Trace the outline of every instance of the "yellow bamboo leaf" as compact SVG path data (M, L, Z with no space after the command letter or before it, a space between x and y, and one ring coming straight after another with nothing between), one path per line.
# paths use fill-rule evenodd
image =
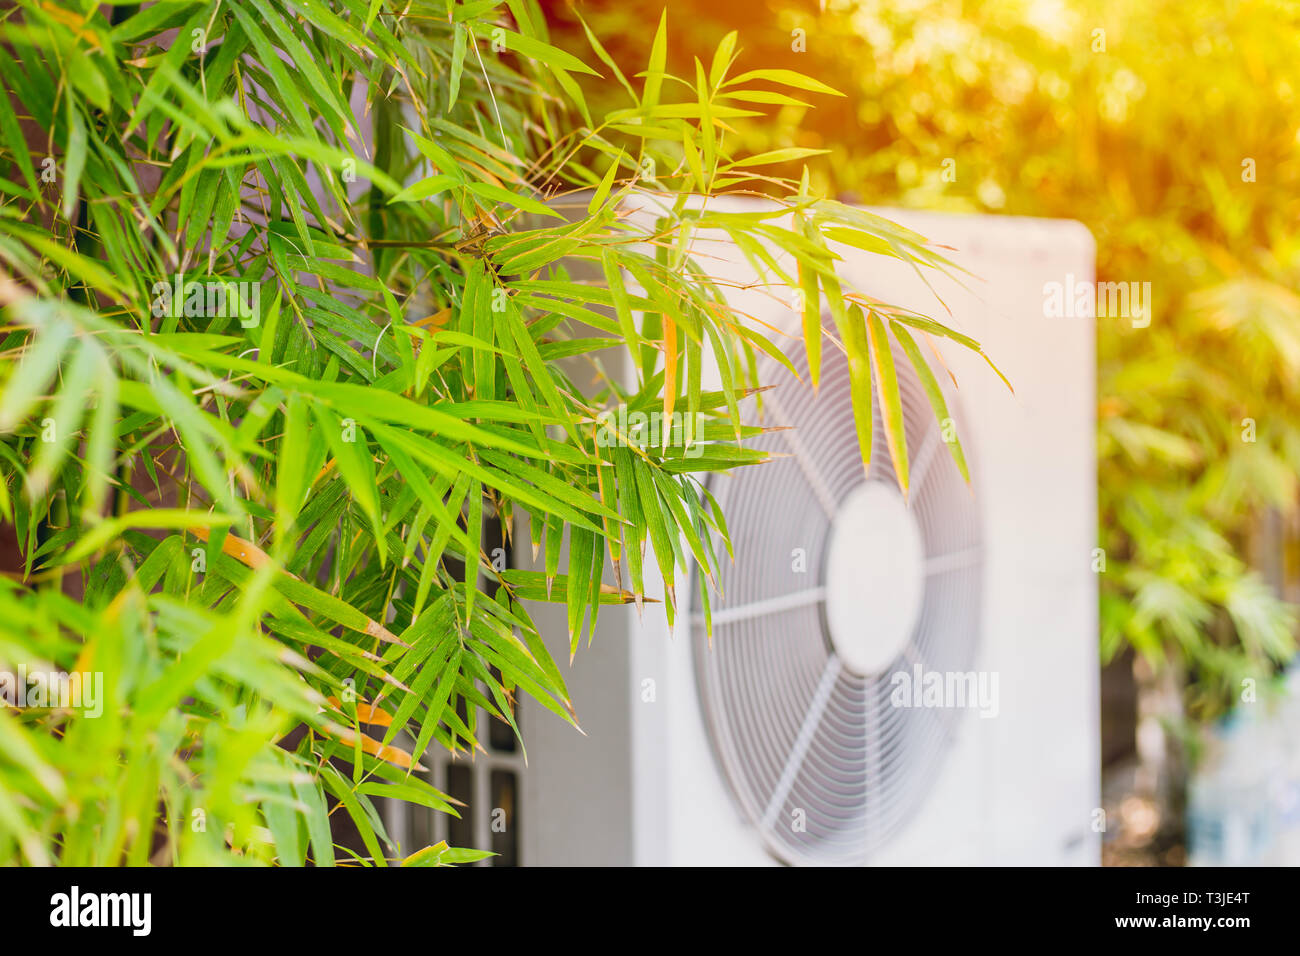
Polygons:
M665 372L663 406L663 416L661 424L661 443L666 448L670 442L671 422L671 415L676 403L678 354L678 337L676 323L666 313L663 317L663 346L665 357Z
M356 746L359 739L361 748L365 753L404 769L426 770L424 766L415 761L411 754L394 746L386 745L364 734L359 735L350 729L331 722L320 733L350 747Z
M362 723L386 727L391 725L393 719L392 715L377 706L358 700L355 705L357 720ZM336 696L330 696L326 698L333 707L342 711L342 704Z

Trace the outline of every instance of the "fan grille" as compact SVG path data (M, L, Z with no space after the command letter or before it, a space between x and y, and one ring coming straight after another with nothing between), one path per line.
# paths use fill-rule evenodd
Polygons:
M762 435L755 445L789 456L714 479L710 486L727 516L735 552L734 564L721 553L720 597L713 604L714 636L710 647L696 594L692 618L698 689L714 750L742 814L758 829L769 850L787 863L849 864L867 862L908 822L934 781L951 736L955 711L939 708L902 708L891 705L892 674L919 665L926 672L969 671L980 639L981 539L976 506L943 442L925 393L906 359L895 356L911 465L911 509L920 533L925 560L922 605L905 647L889 666L873 676L852 673L834 650L825 610L827 545L837 507L864 481L896 483L876 408L871 474L864 478L852 416L848 367L842 352L825 354L819 394L768 359L764 380L782 386L764 395L773 422L793 429ZM802 348L789 357L805 383L809 378ZM807 570L795 571L795 549L803 549Z

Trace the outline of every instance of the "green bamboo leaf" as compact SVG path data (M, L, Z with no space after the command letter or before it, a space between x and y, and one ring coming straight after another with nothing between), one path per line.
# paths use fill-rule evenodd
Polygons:
M102 512L108 486L113 477L115 430L120 420L117 396L118 392L117 380L108 358L96 349L96 369L94 375L96 399L91 418L87 439L86 467L82 491L82 507L87 514L98 515Z
M683 151L694 181L694 188L702 192L706 189L707 185L699 152L694 141L694 129L684 123L682 133Z
M459 650L459 642L453 634L439 634L431 652L421 658L420 663L414 674L409 691L404 695L400 704L392 716L391 722L383 737L383 744L390 744L399 732L403 731L421 703L425 700L436 679L442 675L450 657L457 657ZM407 660L415 653L414 649L405 656ZM432 609L426 615L433 613Z
M73 222L78 198L81 179L87 156L87 133L78 108L73 97L69 96L65 99L68 135L67 146L63 167L62 215L66 221Z
M64 563L74 563L96 552L102 547L120 536L127 528L139 528L181 530L197 527L228 527L235 519L229 515L181 509L155 509L147 511L135 511L106 520L87 532L64 557Z
M850 386L856 432L865 475L869 474L873 444L872 379L867 332L861 309L855 306L844 317L838 326L845 349L850 375Z
M617 258L608 248L602 251L602 264L604 275L611 297L621 331L629 349L634 354L638 352L642 343L631 310L622 272Z
M448 98L448 112L454 107L458 97L468 43L468 29L457 23L453 28L453 48L450 68Z
M74 251L55 241L47 234L28 230L11 223L6 223L5 228L33 247L38 252L64 269L88 288L109 296L120 302L126 302L127 288L120 282L98 261Z
M724 165L723 170L763 165L770 165L794 161L816 155L828 154L830 150L822 149L801 148L787 148L769 151L746 157Z
M580 12L575 9L574 14L578 20L588 41L600 60L611 70L618 81L628 93L631 99L636 103L639 99L634 89L618 66L615 60L607 51L582 17Z
M650 540L654 548L656 560L661 572L667 597L667 608L671 610L675 604L674 570L677 548L675 536L670 532L665 517L669 510L662 503L649 467L633 467L637 493L640 500L641 513L646 523Z
M66 347L73 341L70 327L60 323L52 322L38 330L32 344L17 364L16 370L6 384L0 399L0 432L9 432L24 417L53 377Z
M41 425L41 438L28 477L28 492L34 498L44 495L50 481L57 475L59 468L71 445L80 437L77 432L86 410L85 396L78 385L92 381L97 356L92 347L78 342L62 375L63 384Z
M602 207L609 194L623 158L623 154L620 150L618 155L611 163L600 183L594 192L587 206L587 212L589 216L594 215L596 211Z
M311 460L308 454L309 434L306 403L299 394L290 394L286 400L284 414L284 433L279 446L276 492L276 531L278 537L286 536L295 522L310 484L312 476L306 473Z
M933 410L943 432L944 440L964 480L969 484L971 480L966 459L954 426L949 439L948 430L952 422L944 396L940 387L913 337L901 324L891 321L891 328L896 339L907 355L928 397Z
M460 178L444 174L437 174L421 180L403 189L388 200L389 204L404 202L414 202L423 200L442 193L462 183Z
M456 647L443 668L432 696L428 698L426 716L417 739L414 753L424 753L436 730L439 723L443 720L460 674L464 650L460 647Z
M907 447L903 408L891 352L885 328L880 318L874 311L869 311L867 327L872 363L876 384L876 393L880 401L881 419L899 487L904 499L908 498L909 483ZM860 315L861 309L854 305L853 310Z
M763 90L743 90L739 91L723 91L718 94L720 98L729 98L758 104L802 107L806 108L810 106L808 103L778 92Z
M486 41L491 42L495 35L503 38L506 48L512 52L555 68L600 77L598 73L575 56L535 38L527 36L483 22L475 22L471 24L476 34Z
M734 52L738 36L738 32L733 30L726 34L716 49L711 65L709 76L710 86L715 89L721 85L726 72L734 60Z
M564 523L560 517L546 512L542 517L545 529L544 567L548 598L554 581L557 578L564 533Z
M802 330L810 377L810 384L817 390L820 381L822 329L818 273L801 259L798 263L798 274L802 303ZM805 231L809 233L813 227L805 226Z
M706 193L710 190L717 168L717 135L713 121L714 109L712 104L710 91L701 61L696 57L695 62L696 84L699 112L699 131L701 135L701 149L706 178Z
M667 57L667 7L662 10L660 20L653 40L643 87L642 108L652 114L658 104Z
M488 183L478 182L466 183L466 188L476 195L489 200L506 203L524 211L547 217L562 219L561 215L546 205L530 197L518 194L502 187Z
M725 85L729 86L742 84L754 80L762 80L809 91L838 96L844 95L823 83L795 71L784 69L759 69L742 74L731 79Z
M472 619L479 582L480 555L482 548L483 487L479 482L471 481L468 488L466 527L470 543L465 556L465 615L467 621Z
M570 528L569 533L567 588L567 624L570 643L570 658L576 653L584 613L588 607L595 534L580 529Z
M32 194L35 195L39 189L29 151L9 97L0 98L0 138L7 148L8 154L14 158Z
M559 392L550 369L540 354L529 330L512 301L507 303L504 313L519 354L547 404L558 421L564 422L574 442L578 441L577 429Z
M381 515L374 463L366 441L364 429L353 419L340 419L328 408L316 404L312 409L340 472L353 498L370 521L375 534L375 540L382 566L387 556L386 537L383 532Z

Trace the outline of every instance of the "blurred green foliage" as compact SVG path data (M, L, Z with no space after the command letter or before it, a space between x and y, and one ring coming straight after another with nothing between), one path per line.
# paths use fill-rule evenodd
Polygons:
M812 164L814 187L854 202L1080 219L1097 237L1099 281L1151 282L1156 312L1149 327L1136 329L1128 318L1099 320L1099 421L1100 545L1104 547L1102 657L1109 661L1126 646L1186 675L1188 712L1206 718L1232 704L1245 678L1265 679L1294 653L1295 614L1245 559L1261 517L1273 508L1293 517L1300 466L1300 128L1300 6L1288 0L1072 0L896 0L750 3L696 0L668 4L676 45L669 50L669 68L684 69L738 24L744 24L737 68L794 68L849 95L812 109L786 104L772 117L733 123L746 153L796 147L829 149L830 155ZM575 5L620 63L643 63L659 6L588 1ZM570 3L547 3L555 43L582 45ZM593 81L589 98L614 91Z

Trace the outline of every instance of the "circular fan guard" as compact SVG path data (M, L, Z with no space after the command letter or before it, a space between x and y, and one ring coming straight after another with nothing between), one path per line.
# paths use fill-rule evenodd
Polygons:
M760 436L753 444L789 456L717 477L710 486L728 520L736 561L720 552L722 596L713 601L714 636L710 647L697 592L692 614L697 685L713 748L741 812L758 829L769 851L787 863L863 864L899 832L922 801L942 763L957 712L949 708L893 707L894 673L970 671L980 638L981 546L977 508L946 447L926 395L905 357L895 355L910 461L910 509L922 542L924 583L919 612L901 653L878 674L854 673L835 650L826 612L827 547L837 510L865 480L897 488L878 408L874 410L871 474L864 479L853 420L848 367L839 350L825 354L819 394L768 359L764 379L782 386L765 394L765 411L775 423L793 428ZM805 356L799 348L789 358L807 382ZM796 572L797 549L802 549L807 570Z

